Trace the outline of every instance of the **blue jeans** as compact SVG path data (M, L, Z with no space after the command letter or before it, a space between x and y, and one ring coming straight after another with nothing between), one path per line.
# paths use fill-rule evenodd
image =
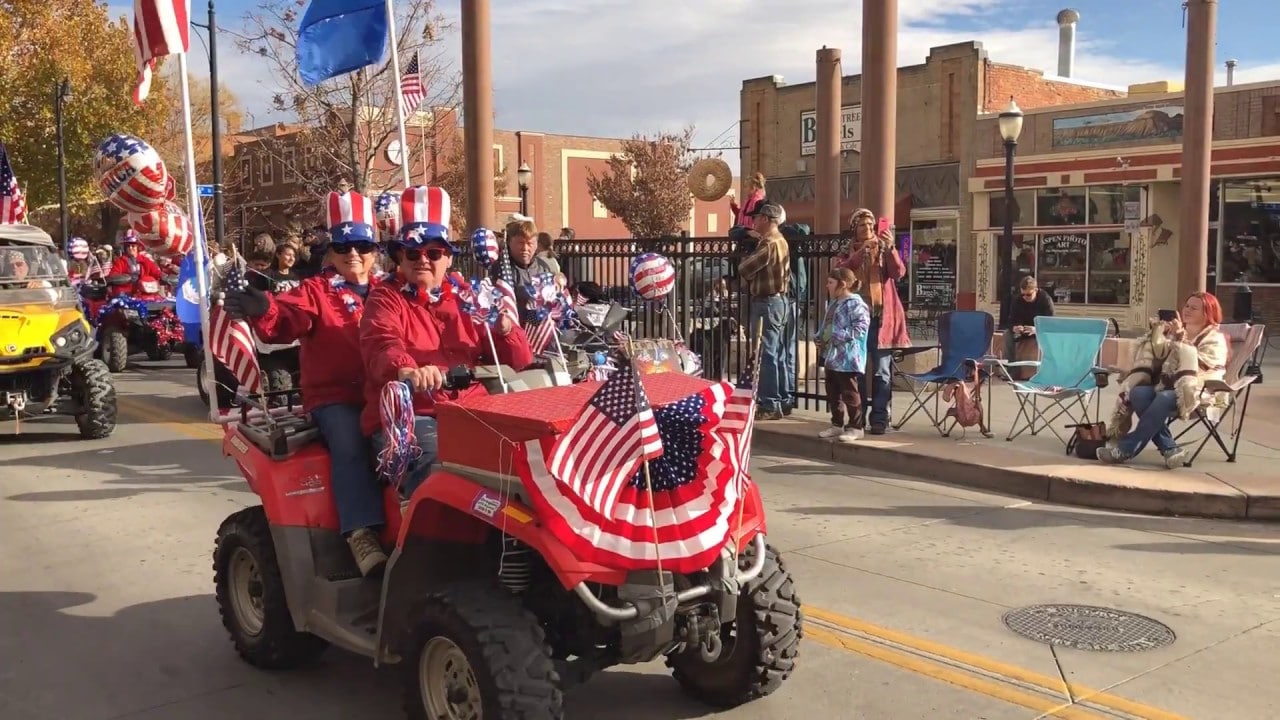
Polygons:
M871 382L871 393L867 395L865 387L859 389L863 397L864 406L867 410L866 415L867 422L871 425L889 425L891 418L890 410L892 395L892 352L879 352L878 341L881 319L873 316L870 323L867 344L867 367Z
M340 531L345 535L359 529L376 527L385 523L381 486L375 475L369 443L360 430L360 406L347 404L329 404L314 408L310 413L325 442L329 451L331 483L340 523Z
M1139 386L1129 392L1129 401L1138 419L1137 427L1119 439L1118 447L1121 454L1125 459L1135 457L1149 442L1153 442L1158 450L1165 455L1178 447L1168 428L1168 421L1177 409L1176 393L1171 390L1159 390L1152 386Z
M438 454L438 434L436 418L427 416L415 416L414 432L417 446L422 450L421 454L410 463L400 488L401 497L408 499L413 493L430 474ZM380 454L386 446L385 432L379 431L373 435L373 447L376 454Z
M750 306L749 323L750 344L754 348L756 327L763 319L760 357L759 382L756 392L759 410L763 412L781 412L786 401L784 394L786 386L785 354L782 342L787 324L788 300L782 294L753 299Z
M782 395L784 408L789 410L797 407L797 372L796 368L797 358L797 342L798 306L795 298L786 298L787 305L786 322L783 328L781 343L783 352L784 366L783 370L784 380Z

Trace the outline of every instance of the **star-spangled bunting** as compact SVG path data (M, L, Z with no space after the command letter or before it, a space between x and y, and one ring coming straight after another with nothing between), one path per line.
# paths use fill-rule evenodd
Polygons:
M19 223L25 223L27 218L27 208L26 201L12 168L6 147L0 142L0 223L14 224Z
M407 117L417 109L425 96L425 91L420 70L419 53L415 53L403 70L400 82L400 98L403 114Z
M662 569L685 573L706 569L729 540L746 477L742 442L727 416L734 388L726 382L710 384L700 392L653 410L663 453L648 464L653 493L645 486L643 468L638 468L625 482L608 514L602 514L555 477L551 461L564 436L525 442L516 466L535 510L550 532L582 560L625 570L654 569L660 554ZM625 366L616 375L627 374Z
M628 367L617 372L594 394L572 426L560 437L552 454L549 468L568 490L585 501L587 505L606 517L611 516L619 492L645 461L660 457L663 451L654 416L638 376L632 368Z

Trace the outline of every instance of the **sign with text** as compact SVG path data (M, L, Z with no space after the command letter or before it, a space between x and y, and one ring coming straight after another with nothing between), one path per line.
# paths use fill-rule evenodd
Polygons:
M861 140L862 114L861 105L846 106L841 109L841 151L860 152ZM801 114L801 156L816 155L817 115L816 111L806 111Z

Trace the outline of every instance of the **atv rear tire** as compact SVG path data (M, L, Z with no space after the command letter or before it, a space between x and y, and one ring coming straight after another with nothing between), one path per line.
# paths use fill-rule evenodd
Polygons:
M560 720L564 717L563 695L542 627L536 617L524 609L515 598L486 583L460 583L427 596L415 611L416 626L403 650L405 679L405 710L410 720L433 720L459 717L448 705L470 703L475 714L462 716L514 720ZM441 696L447 694L451 702L441 703Z
M203 353L201 349L189 343L184 346L183 355L186 367L190 369L197 369L203 362Z
M68 378L72 393L79 406L79 411L74 416L81 438L86 439L101 439L109 437L115 430L117 419L117 408L116 393L112 376L106 364L97 359L89 359L73 364Z
M103 328L101 337L102 353L102 358L109 370L114 373L122 372L126 369L129 355L128 336L122 329L112 326Z
M205 387L204 380L204 376L205 372L203 363L196 366L196 385L199 396L203 404L208 408L210 404L210 396Z
M158 341L148 345L146 352L148 359L152 361L165 361L170 359L173 351L171 345L167 343L161 345Z
M218 531L213 556L215 591L221 619L240 657L253 666L265 669L291 669L315 661L330 645L318 636L296 630L288 606L268 522L263 507L255 506L234 513L224 521Z
M777 690L793 671L803 630L801 604L790 575L776 550L767 546L765 565L760 575L743 589L739 597L736 622L721 625L722 652L718 659L709 663L702 659L698 648L691 648L666 660L675 678L687 695L710 706L728 709L766 696ZM749 549L746 555L753 556L755 550Z

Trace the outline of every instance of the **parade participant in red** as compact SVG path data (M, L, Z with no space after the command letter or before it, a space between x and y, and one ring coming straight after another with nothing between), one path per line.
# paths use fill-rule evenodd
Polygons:
M112 286L111 291L112 296L127 295L135 296L146 295L153 295L159 292L160 284L163 273L155 262L149 257L141 254L142 247L136 235L132 231L128 231L120 241L121 253L115 260L110 268L109 275L128 275L131 279L129 284Z
M380 395L389 381L402 380L412 385L416 441L423 452L408 468L402 491L407 498L426 477L436 456L435 393L440 393L446 371L458 365L474 366L492 362L485 327L475 325L447 279L457 247L449 241L450 201L447 192L437 187L416 186L406 189L401 196L401 226L398 238L390 242L390 253L397 265L394 277L371 292L361 327L361 348L366 366L365 405L361 421L365 433L373 435L374 449L379 452L387 445L380 423ZM512 316L504 314L492 327L493 342L500 361L520 371L534 361L525 334ZM462 391L444 393L450 399L485 391L478 385Z
M310 413L324 438L329 451L333 491L341 527L361 571L365 576L382 568L388 560L375 530L385 523L382 500L366 435L360 430L364 367L361 357L359 331L366 299L377 282L372 273L378 258L371 200L355 192L330 192L327 202L330 238L322 273L304 280L298 287L275 296L254 287L227 294L224 307L234 316L247 318L260 339L267 343L284 344L300 341L302 399L306 411Z

